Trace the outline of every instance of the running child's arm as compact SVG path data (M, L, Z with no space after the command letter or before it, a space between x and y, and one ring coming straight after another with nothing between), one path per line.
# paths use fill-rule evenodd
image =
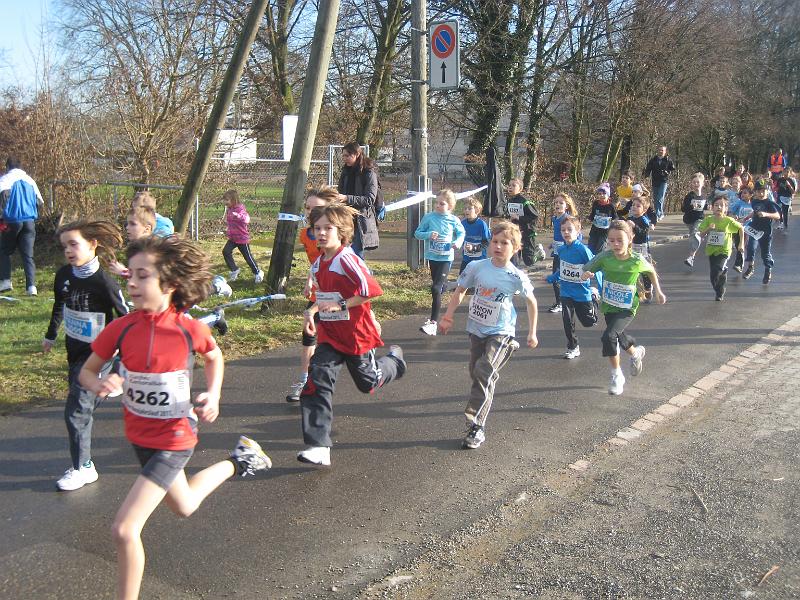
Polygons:
M771 220L780 220L781 218L780 213L776 212L755 211L754 215L761 218L765 218Z
M531 348L536 348L538 345L537 331L538 319L538 305L535 296L531 293L525 297L527 309L529 325L529 330L527 338L527 345Z
M453 248L456 249L460 248L465 240L465 230L463 226L459 220L455 218L454 235L454 239L452 245Z
M654 296L658 304L665 304L667 299L662 290L659 280L658 276L654 268L651 267L651 271L648 271L648 275L651 280L654 292Z
M224 369L224 360L220 349L216 347L208 353L202 355L204 362L207 390L197 395L194 402L195 412L201 421L209 423L213 422L219 414L219 405Z
M331 301L327 301L317 302L312 308L316 307L319 312L338 312L359 306L369 301L371 297L367 297L356 295L343 300L344 307L339 302Z
M438 236L438 233L435 231L429 231L428 226L430 219L423 218L419 225L415 231L414 236L416 239L423 240L431 239L435 240Z
M124 381L123 377L116 373L109 373L101 379L99 375L102 368L107 361L97 354L93 352L85 362L79 374L78 379L81 386L85 389L102 398L106 397L110 393L119 389Z
M451 297L444 315L439 318L438 325L439 332L440 330L445 336L452 327L454 314L456 310L463 300L467 290L467 288L461 286L457 286Z
M60 325L63 320L63 313L65 297L62 291L63 287L62 282L58 276L55 277L53 290L54 292L54 302L49 325L46 333L42 342L43 353L47 353L51 350L55 343Z

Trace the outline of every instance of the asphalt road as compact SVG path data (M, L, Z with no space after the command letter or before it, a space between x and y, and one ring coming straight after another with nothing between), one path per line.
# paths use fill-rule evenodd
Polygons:
M553 290L540 279L534 281L540 306L540 348L519 350L502 373L483 448L476 451L461 451L464 399L469 387L466 363L468 348L461 312L457 333L430 339L416 331L423 318L412 316L383 324L385 341L402 344L410 369L404 378L370 396L358 393L346 373L341 376L335 399L333 467L323 470L297 463L294 455L302 447L298 408L283 401L285 389L297 370L296 348L227 364L221 419L201 429L200 444L189 466L190 472L225 457L241 432L260 440L276 466L264 476L225 483L190 519L180 521L161 506L143 532L148 559L142 598L211 598L350 597L465 524L480 522L492 509L594 449L615 432L662 403L797 313L800 238L777 233L773 249L777 261L772 285L761 285L762 266L749 282L732 275L725 303L714 302L706 259L699 258L694 273L685 269L686 240L660 246L655 252L668 304L643 306L630 330L648 350L643 375L629 381L621 398L607 395L608 363L600 354L599 329L579 331L583 356L573 362L561 359L565 344L560 315L547 314ZM123 438L119 407L108 401L97 411L93 456L101 477L98 482L73 493L56 493L54 482L67 466L68 454L61 405L32 409L0 420L0 598L107 598L112 594L116 563L108 526L138 471L132 451Z

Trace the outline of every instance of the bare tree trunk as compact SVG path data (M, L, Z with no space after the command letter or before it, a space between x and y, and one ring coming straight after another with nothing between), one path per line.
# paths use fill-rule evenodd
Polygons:
M296 4L296 0L284 0L277 3L278 12L276 20L272 4L268 5L265 13L267 26L266 30L271 59L271 63L275 85L275 90L279 97L285 114L295 114L296 109L292 89L289 83L287 62L288 54L288 36L289 18Z

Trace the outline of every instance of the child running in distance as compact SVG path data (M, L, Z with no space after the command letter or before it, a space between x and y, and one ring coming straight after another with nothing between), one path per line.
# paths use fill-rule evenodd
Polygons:
M156 224L152 233L157 236L164 237L175 234L174 224L172 220L156 212L156 199L147 191L136 192L132 200L131 207L136 208L142 206L150 207L154 211L156 219Z
M699 227L700 233L706 237L706 253L709 259L710 267L710 280L716 296L716 301L722 301L725 295L727 279L727 262L731 254L733 243L733 233L742 233L742 224L727 215L728 205L728 198L724 191L716 191L712 206L712 215L706 216ZM740 252L743 248L740 235L738 249Z
M577 211L573 200L567 193L559 193L554 197L552 223L554 240L551 249L552 264L551 269L554 274L558 273L560 268L559 255L559 248L564 245L565 241L561 233L561 225L567 216L577 216ZM561 313L562 307L560 296L560 283L558 279L554 279L552 283L554 292L555 299L554 304L547 310L551 313Z
M601 337L603 348L602 355L608 357L611 365L611 378L609 388L609 395L622 395L625 378L620 367L619 346L630 355L630 375L637 376L642 372L645 346L637 346L634 338L625 331L635 317L639 304L636 283L642 273L650 274L657 303L663 304L667 301L661 289L658 277L652 265L640 255L632 252L633 233L629 223L616 219L610 226L608 238L610 249L596 256L585 265L582 279L587 282L598 270L603 272L601 309L606 320L606 328Z
M540 244L536 244L536 227L539 219L539 215L533 202L522 194L523 188L522 180L515 178L510 180L508 187L509 198L507 203L510 219L519 226L522 237L522 248L518 255L526 267L532 266L536 261L544 258L544 250Z
M645 213L650 223L650 231L655 230L657 219L656 211L653 208L650 196L650 192L644 184L634 184L632 187L631 197L622 209L618 211L618 217L621 218L627 217L630 213L632 202L636 199L646 199L647 208Z
M576 330L575 318L576 314L583 327L593 327L597 321L599 312L597 290L590 287L590 283L581 279L584 264L593 258L593 254L579 239L581 228L580 219L568 215L561 221L561 233L564 243L559 249L559 270L546 277L549 284L559 280L563 326L567 341L567 348L563 358L570 360L581 356Z
M150 206L137 206L131 208L128 212L126 216L125 230L129 241L152 235L156 221L155 212ZM108 267L109 272L121 278L126 278L130 275L126 266L120 262L115 260Z
M615 207L618 211L622 210L631 198L633 190L633 185L635 180L635 176L633 172L629 170L623 174L620 179L620 183L616 189L616 200Z
M631 207L629 212L628 221L632 228L633 234L632 247L632 251L637 253L653 265L656 264L650 252L649 239L649 232L651 228L651 223L649 218L646 213L650 206L649 197L645 196L635 197L631 202ZM643 298L646 303L650 303L652 296L652 284L648 274L642 274L640 280L643 293Z
M68 263L56 272L54 284L54 302L50 323L43 342L43 352L49 352L55 343L60 324L64 322L68 369L68 392L64 414L68 434L71 464L56 484L60 491L73 491L97 480L98 474L91 455L91 438L94 413L98 400L95 392L79 383L78 375L91 353L91 344L114 317L128 314L128 309L117 281L102 269L100 257L106 266L116 261L115 251L122 246L121 234L115 224L105 221L88 222L78 221L62 227L57 233Z
M249 243L250 237L248 226L250 222L250 217L236 190L231 189L222 194L226 205L225 213L227 228L227 240L222 252L226 264L230 272L228 281L236 281L240 273L233 257L233 250L238 249L254 275L254 281L257 285L263 281L264 273L258 266L252 254Z
M456 203L455 194L449 189L443 189L436 197L434 205L434 211L425 214L414 234L416 239L425 240L425 258L429 263L432 283L431 288L432 300L430 317L419 329L428 336L435 336L437 332L437 322L441 308L441 298L446 287L448 274L454 258L454 248L461 247L465 234L464 228L461 223L452 213Z
M699 232L699 226L705 215L704 212L706 208L706 199L703 193L703 189L705 181L705 175L700 172L696 172L692 177L690 181L690 190L683 199L681 209L683 213L683 221L687 227L689 232L690 252L683 262L691 269L694 265L694 259L701 243L701 236Z
M751 204L753 194L753 190L749 187L745 186L740 188L738 198L729 203L728 211L728 215L742 224L751 218L753 211ZM735 253L734 270L741 273L743 269L744 257L744 252L737 249L746 243L746 234L742 231L733 234L733 244L736 248Z
M760 247L762 260L765 268L762 284L770 284L772 269L774 265L774 260L771 253L773 222L780 220L780 210L776 203L769 199L769 180L761 179L755 183L754 197L751 203L753 211L751 221L743 228L748 236L745 253L745 259L746 267L742 277L748 279L753 276L756 246Z
M303 327L300 366L300 374L296 382L290 385L286 398L286 402L299 402L301 393L308 379L309 364L316 347L316 335L309 335ZM326 206L334 202L339 202L339 193L334 187L324 187L318 190L310 190L304 204L305 217L307 223L311 212L314 208ZM303 246L310 265L313 265L322 253L313 231L313 227L309 223L309 227L302 227L299 234L300 241ZM303 294L308 299L307 310L316 302L313 279L309 274ZM315 323L318 323L319 315L315 314Z
M310 364L308 381L301 393L302 423L303 436L307 447L297 455L298 461L325 466L330 466L331 430L333 416L332 403L336 381L341 368L345 363L358 389L364 393L369 393L404 375L406 367L401 346L391 345L388 355L376 360L375 349L383 345L378 326L370 307L370 300L381 295L382 290L364 263L348 245L353 234L355 210L338 202L318 207L311 210L310 219L318 245L322 253L310 268L316 294L316 302L304 312L304 329L308 336L317 336L317 345ZM319 314L319 322L314 321Z
M173 236L162 238L151 236L132 242L126 251L131 274L127 286L136 310L106 327L92 344L92 353L86 361L80 374L81 385L101 398L122 384L125 434L143 468L116 514L112 528L118 561L117 599L137 599L146 562L141 533L150 516L163 499L174 513L182 517L190 516L212 491L236 474L243 476L271 467L271 461L256 442L242 435L229 459L212 465L187 479L184 469L197 443L197 421L212 423L218 416L224 365L223 357L207 326L187 317L183 311L208 296L211 278L207 256L190 241ZM190 389L195 352L203 358L207 388L192 401ZM116 355L120 362L119 373L97 379L102 365Z
M595 190L595 198L592 204L589 219L592 224L590 231L588 247L595 255L602 251L605 247L610 225L613 220L618 218L617 212L610 200L610 189L608 183L603 183Z
M506 221L500 221L493 226L489 252L490 260L472 262L458 278L457 287L439 324L440 329L444 335L452 328L455 311L462 301L468 288L474 288L475 292L470 302L466 327L470 340L469 372L472 379L472 387L465 411L468 432L463 441L463 448L477 449L485 441L485 424L492 406L495 387L501 369L520 345L515 339L516 313L513 303L514 293L519 293L526 301L529 325L527 345L533 349L538 345L537 332L537 304L533 291L533 287L527 275L512 264L511 259L521 246L521 233L517 225Z
M461 224L465 231L465 237L462 260L460 267L459 274L463 271L470 262L487 258L486 248L491 237L491 233L486 223L479 217L482 207L482 202L477 198L473 196L466 199Z
M790 167L783 170L777 181L777 187L778 205L781 211L781 220L778 224L778 229L783 229L785 234L788 233L788 218L791 207L792 200L797 190L797 180L793 171Z

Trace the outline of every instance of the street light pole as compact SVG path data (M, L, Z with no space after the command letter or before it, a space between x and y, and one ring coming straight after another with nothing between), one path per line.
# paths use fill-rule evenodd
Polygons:
M412 87L411 102L411 134L412 174L409 187L411 191L421 192L428 191L427 147L427 60L426 56L427 46L427 31L426 0L412 0L411 5L411 83ZM419 224L424 204L420 203L407 208L407 266L414 271L421 267L420 244L413 235Z

